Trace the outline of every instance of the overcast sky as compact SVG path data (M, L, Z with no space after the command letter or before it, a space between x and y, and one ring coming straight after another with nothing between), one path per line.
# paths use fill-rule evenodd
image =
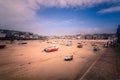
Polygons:
M120 0L0 0L0 28L3 29L11 29L15 30L26 31L36 33L40 35L65 35L69 34L94 33L114 33L116 30L118 24L120 24Z

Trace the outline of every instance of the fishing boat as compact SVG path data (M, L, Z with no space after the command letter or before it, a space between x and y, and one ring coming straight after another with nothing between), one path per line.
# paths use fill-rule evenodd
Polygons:
M93 51L98 51L99 49L99 48L95 46L94 48L93 46Z
M18 44L27 44L27 42L21 42Z
M51 52L58 51L59 48L55 46L51 46L49 47L44 49L45 52Z
M2 49L6 47L6 45L0 45L0 49Z
M72 46L72 41L70 41L65 45L68 46Z
M73 55L69 56L67 56L63 59L66 61L70 61L73 60Z
M77 47L80 48L82 48L84 46L80 43L78 43Z

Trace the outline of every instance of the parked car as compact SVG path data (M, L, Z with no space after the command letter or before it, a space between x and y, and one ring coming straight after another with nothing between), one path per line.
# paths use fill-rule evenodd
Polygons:
M45 52L49 52L58 51L59 48L55 46L52 46L44 49Z

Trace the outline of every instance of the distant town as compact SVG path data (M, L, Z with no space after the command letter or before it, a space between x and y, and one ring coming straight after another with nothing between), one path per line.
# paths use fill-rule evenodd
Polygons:
M120 29L120 25L118 25L118 30L117 28L116 33L112 33L110 34L106 33L96 34L81 34L71 35L57 36L40 36L40 35L29 32L25 32L12 30L0 29L0 40L41 40L56 39L82 39L95 40L100 39L98 40L102 39L100 40L104 39L102 40L109 39L113 39L119 36L116 35L119 34Z
M19 40L33 40L42 39L42 36L40 36L37 34L36 34L29 32L25 32L12 30L0 29L0 39L3 40L12 40L10 39Z

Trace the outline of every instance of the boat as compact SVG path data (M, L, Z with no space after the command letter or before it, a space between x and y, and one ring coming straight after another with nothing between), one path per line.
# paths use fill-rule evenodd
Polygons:
M108 44L105 43L103 46L104 48L108 48L109 47Z
M82 48L84 46L80 43L78 43L77 47L80 48Z
M2 49L6 47L6 45L0 45L0 49Z
M18 44L27 44L27 42L21 42Z
M43 50L46 52L51 52L58 51L59 48L55 46L51 46L46 48Z
M65 45L68 46L72 46L72 41L70 41Z
M63 59L66 61L70 61L73 60L73 55L69 56L67 56Z
M94 48L93 46L93 51L98 51L99 49L99 48L95 46Z
M97 46L97 44L91 44L91 46Z

